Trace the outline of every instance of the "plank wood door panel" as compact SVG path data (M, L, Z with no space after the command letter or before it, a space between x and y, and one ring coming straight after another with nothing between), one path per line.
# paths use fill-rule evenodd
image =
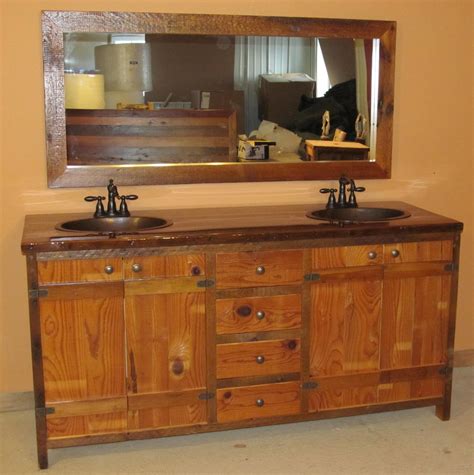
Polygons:
M404 243L384 244L384 263L390 263L417 262L442 261L452 261L453 243L449 240L444 240L442 241L410 242Z
M358 279L354 278L348 281L335 281L324 283L316 283L311 286L310 357L310 376L333 376L380 369L379 368L381 301L382 284L380 280Z
M447 273L443 275L429 275L422 277L386 277L383 295L384 303L382 325L382 335L381 368L386 369L407 367L441 363L447 363L448 359L447 350L451 280L451 275ZM390 393L386 387L384 398L393 400L442 395L442 382L437 379L395 384Z
M196 292L144 294L135 294L126 296L125 303L129 373L129 394L141 408L129 411L129 429L139 429L205 423L207 416L207 403L198 398L198 392L194 397L194 403L173 403L173 398L169 398L169 404L162 404L163 397L170 393L198 389L206 392L206 356L205 291ZM148 402L140 404L140 395Z
M64 294L58 299L50 298L40 299L40 311L42 350L46 405L54 407L55 403L65 403L65 414L69 402L73 405L80 400L84 402L82 412L68 417L60 417L48 418L48 437L53 438L67 436L119 431L126 429L126 411L117 410L117 397L126 398L124 344L123 295L120 291L116 296L104 298L74 298L74 292L69 300ZM101 402L95 407L93 402ZM99 288L96 295L100 295Z

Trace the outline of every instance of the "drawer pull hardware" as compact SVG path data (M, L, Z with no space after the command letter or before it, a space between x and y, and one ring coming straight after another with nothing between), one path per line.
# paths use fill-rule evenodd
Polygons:
M287 343L287 347L291 350L292 350L296 349L297 345L297 342L295 340L291 340Z
M202 288L207 288L212 287L215 285L215 281L211 279L206 279L197 282L197 287Z
M250 316L252 312L252 308L250 306L246 305L243 305L237 308L237 314L241 317L246 317Z
M395 249L391 250L391 253L392 257L396 258L399 257L400 253L398 249Z
M201 270L199 266L193 266L191 269L191 273L193 276L197 276L201 274Z
M320 274L315 273L305 274L304 279L306 281L311 281L309 282L319 281L320 279Z
M377 257L377 253L374 251L370 251L368 254L368 258L371 260L376 259Z
M104 272L107 274L112 274L114 271L114 267L110 265L106 265L104 268Z
M132 265L132 271L136 273L141 272L142 268L143 267L139 264L136 263Z
M262 355L258 355L256 358L257 365L258 364L263 364L265 361L265 357Z
M256 267L256 274L261 275L263 275L265 272L265 267L261 265L260 265Z
M214 398L215 394L210 392L203 392L198 395L198 399L201 400L209 400Z
M42 297L47 297L48 295L48 290L46 289L33 289L28 291L28 295L29 299L36 299Z
M257 311L256 316L256 318L259 320L263 320L261 319L265 318L265 312L260 310L261 311Z
M318 387L318 383L313 381L308 381L303 383L302 382L301 388L307 390L311 389L315 389Z
M259 407L263 407L265 403L264 400L265 399L260 399L260 398L256 400L256 405Z

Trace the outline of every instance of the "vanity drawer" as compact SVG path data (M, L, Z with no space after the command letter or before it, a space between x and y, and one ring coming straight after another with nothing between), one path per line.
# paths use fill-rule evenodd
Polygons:
M122 262L122 258L107 258L105 259L87 259L65 260L38 261L37 265L38 271L38 281L39 285L70 283L89 282L103 282L118 281L123 279Z
M444 261L452 261L453 242L449 240L445 240L441 241L409 242L404 243L384 244L384 261L386 264L393 263L421 262Z
M300 328L301 324L301 296L296 294L282 295L263 297L254 297L216 300L216 324L217 334L227 334L279 330Z
M303 279L303 252L300 250L287 250L283 251L266 251L223 253L217 254L216 259L216 284L217 288L237 288L276 285L283 285L300 284Z
M318 248L312 249L312 270L332 269L348 267L374 265L383 263L383 246L379 244L377 245L349 246L338 247Z
M202 254L193 254L191 255L144 256L140 256L124 259L124 278L127 280L137 280L155 278L178 277L184 277L205 275L205 256Z
M218 422L228 422L248 419L296 414L300 412L300 407L301 391L299 382L286 382L282 383L278 383L239 387L226 388L217 390L217 418Z
M248 376L256 376L300 372L300 339L280 339L278 340L272 340L253 342L221 344L217 345L217 370L216 374L218 379Z

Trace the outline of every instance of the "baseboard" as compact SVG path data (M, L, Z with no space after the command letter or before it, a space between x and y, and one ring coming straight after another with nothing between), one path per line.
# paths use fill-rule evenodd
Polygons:
M0 413L4 412L8 412L30 410L34 409L34 399L32 390L27 392L8 392L0 393ZM474 349L469 349L467 350L462 350L454 352L454 367L465 367L474 366Z

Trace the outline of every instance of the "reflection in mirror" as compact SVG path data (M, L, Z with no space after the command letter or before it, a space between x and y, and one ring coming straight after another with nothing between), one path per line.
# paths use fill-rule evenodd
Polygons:
M65 97L68 165L229 162L292 163L345 160L375 160L376 139L379 62L379 39L321 38L270 36L232 36L113 33L64 33Z

